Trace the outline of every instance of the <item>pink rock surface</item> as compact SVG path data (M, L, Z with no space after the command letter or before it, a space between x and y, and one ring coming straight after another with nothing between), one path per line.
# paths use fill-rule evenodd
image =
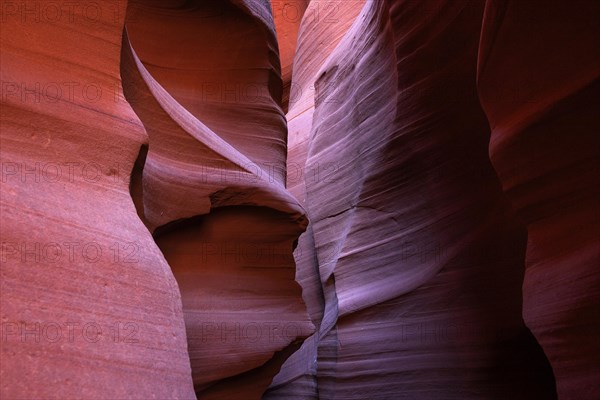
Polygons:
M283 84L283 92L282 105L285 111L288 109L291 86L293 61L296 53L296 48L299 28L310 0L272 0L271 4L277 35Z
M306 157L314 110L315 82L318 71L347 31L364 5L364 0L343 1L313 0L306 11L299 33L298 46L294 61L293 81L291 88L289 110L287 115L289 136L288 141L287 186L291 193L303 204L305 203L305 181L314 182L320 179L326 179L332 173L327 164L310 169L306 167ZM319 341L318 335L314 335L303 344L302 348L288 359L282 370L275 378L266 398L317 398L316 370L317 366L316 347ZM312 223L299 239L298 246L294 254L297 264L296 280L303 286L303 297L312 321L318 327L322 322L325 303L316 255Z
M303 209L284 187L286 146L285 120L279 102L281 87L273 22L267 2L201 2L173 9L167 1L163 8L137 3L130 4L131 23L127 23L131 46L122 64L126 95L148 131L150 142L142 177L143 215L151 229L160 227L155 236L179 283L182 296L195 391L200 398L260 398L284 360L313 329L301 296L301 288L295 281L294 242L307 225ZM222 96L211 97L204 91L216 84L222 84ZM246 97L245 88L262 89L259 97ZM180 220L208 214L181 227ZM189 38L172 45L173 37ZM216 40L213 32L221 32Z
M129 192L129 176L141 146L148 142L143 127L121 92L119 71L125 3L99 3L99 14L91 19L82 7L75 7L56 21L47 21L40 3L34 3L29 14L18 8L11 13L7 2L2 4L1 61L2 96L1 119L1 155L2 177L0 234L2 238L0 304L2 331L0 366L0 398L5 399L113 399L134 398L141 399L194 399L180 294L172 272L148 231L138 217Z
M34 22L24 25L19 13L10 23L11 35L2 34L3 107L2 111L3 229L2 305L3 336L2 349L2 398L194 398L194 389L201 398L259 398L285 360L314 329L302 301L300 287L294 280L293 242L307 226L303 208L285 189L286 123L279 103L282 88L274 27L269 2L212 2L192 4L132 2L127 12L127 28L134 40L134 51L126 34L122 39L125 8L101 10L106 19L85 27ZM47 87L70 79L106 90L105 97L98 99L50 99ZM83 265L56 259L57 244L85 241L103 252L103 257ZM63 343L47 336L57 324L75 324L87 336ZM51 182L54 164L68 168L73 162L86 163L72 181ZM33 88L41 82L43 102L39 102L20 86L22 81ZM60 58L54 66L48 43L61 42ZM22 68L22 57L30 57L42 70ZM37 383L32 388L16 383L26 375ZM188 227L179 222L206 214ZM103 332L99 336L87 328L88 321ZM88 171L90 164L97 168L98 179ZM35 33L28 40L18 39L25 32ZM162 248L160 252L147 228L153 233ZM88 35L82 44L75 39L76 35ZM122 77L128 103L123 96L119 71ZM238 46L231 52L223 52L223 46ZM30 180L26 171L39 168ZM31 284L39 293L31 300ZM31 246L41 254L25 253ZM187 32L197 36L185 41ZM93 376L94 366L103 369ZM222 32L218 42L213 35Z
M339 2L328 1L313 1L306 12L300 36L298 51L296 56L292 98L287 116L289 137L288 139L287 186L290 192L304 205L306 200L305 183L329 179L333 170L331 164L318 165L310 169L306 167L306 157L313 120L315 95L315 82L318 71L355 19L364 4L364 0ZM303 284L304 298L313 322L317 323L321 322L323 310L322 290L318 272L318 266L315 262L316 257L312 226L308 227L307 233L301 236L295 255L298 261L304 267L298 269L297 280ZM324 11L328 12L326 24L321 16Z

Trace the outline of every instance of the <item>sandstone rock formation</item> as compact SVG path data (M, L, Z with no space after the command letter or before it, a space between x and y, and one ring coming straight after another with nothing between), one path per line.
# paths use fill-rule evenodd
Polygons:
M597 399L600 395L600 193L598 189L600 36L600 5L594 1L440 0L131 0L93 3L3 2L0 71L2 81L1 138L0 398L189 399Z
M306 227L305 211L284 188L286 145L285 119L279 104L281 85L272 18L267 3L251 2L199 2L174 7L168 2L164 7L132 2L125 41L132 40L123 57L122 70L126 97L146 127L150 141L142 178L142 214L151 230L160 227L155 236L177 279L182 296L194 386L200 398L224 398L259 397L266 390L284 358L274 357L275 353L295 350L295 341L307 337L313 329L301 297L301 289L294 279L293 243ZM189 221L182 229L180 220L210 213L206 218ZM165 31L184 39L175 46ZM255 89L258 93L248 96L249 89ZM249 380L247 376L252 369L257 369ZM213 32L222 32L217 40Z
M554 1L542 11L527 2L489 2L485 18L486 24L482 36L478 75L478 86L482 103L491 125L490 157L506 192L528 231L526 270L523 286L523 316L551 362L560 399L592 399L600 396L600 213L599 161L600 145L599 83L600 69L600 3L582 0L568 3Z
M301 35L294 74L316 85L314 115L303 125L290 107L290 162L304 165L304 171L327 171L326 176L304 176L305 187L296 191L308 210L313 236L317 266L310 258L298 257L299 273L318 270L323 287L325 304L316 346L318 395L324 398L508 398L552 397L552 379L544 357L521 320L521 289L525 232L514 219L487 156L488 123L480 107L475 85L478 45L484 4L465 1L418 4L411 2L366 2L353 24L322 67L299 62L303 43ZM445 12L423 13L427 8L438 6ZM511 355L510 348L522 349Z
M275 26L277 35L283 85L283 91L282 106L286 112L289 105L289 98L291 89L292 70L294 57L296 52L296 48L300 24L303 18L310 1L308 0L272 0L271 3Z
M38 2L26 14L20 4L3 2L0 73L2 81L1 140L2 187L1 216L2 258L0 296L0 319L2 323L0 397L4 399L93 398L194 399L180 295L173 274L151 235L138 217L129 192L129 176L142 145L147 142L147 136L137 116L123 98L120 88L121 39L125 13L125 3L101 3L98 14L87 14L84 7L65 8L59 20L47 20L46 10Z

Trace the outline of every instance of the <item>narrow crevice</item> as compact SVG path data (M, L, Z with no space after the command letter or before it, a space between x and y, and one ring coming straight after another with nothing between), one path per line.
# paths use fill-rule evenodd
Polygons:
M136 209L137 214L141 220L149 230L149 225L145 217L144 211L143 186L143 173L149 146L145 144L141 146L141 147L131 173L129 186L130 194Z

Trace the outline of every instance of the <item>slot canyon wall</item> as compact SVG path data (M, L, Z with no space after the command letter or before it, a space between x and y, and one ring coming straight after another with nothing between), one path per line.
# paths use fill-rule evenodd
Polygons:
M596 399L600 397L600 192L599 184L600 122L600 3L595 1L439 0L125 0L71 2L1 1L1 139L0 399L507 399Z

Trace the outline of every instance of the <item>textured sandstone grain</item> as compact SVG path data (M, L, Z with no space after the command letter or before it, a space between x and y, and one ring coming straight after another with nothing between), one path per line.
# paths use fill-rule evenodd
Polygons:
M51 23L41 15L18 12L3 15L1 38L2 60L1 155L2 171L1 220L2 254L0 301L2 329L0 398L87 398L194 399L180 294L172 272L148 231L138 217L129 192L129 176L141 147L148 140L142 125L121 93L119 72L125 3L101 3L100 17L93 19L87 18L83 8L76 7L73 12Z
M3 2L1 12L1 101L0 398L181 399L597 399L600 395L600 194L598 183L599 139L600 5L597 1L433 0L131 0L95 2L87 7L49 2Z
M307 226L303 208L285 188L286 126L280 100L282 88L273 19L267 2L199 2L176 8L150 6L132 2L127 34L132 46L127 49L122 64L126 95L148 131L149 147L142 176L143 214L149 227L156 230L155 236L178 281L182 295L195 391L200 398L259 398L269 385L281 364L293 351L295 343L310 335L314 329L302 300L301 288L295 281L294 242ZM182 226L180 221L203 215L187 222ZM183 39L173 43L173 37Z
M291 86L293 64L298 40L298 32L305 12L311 0L272 0L271 3L277 35L281 65L283 85L284 92L283 93L282 105L285 111L288 109Z
M314 103L314 114L300 124L305 107L290 108L289 163L299 163L307 171L327 169L328 174L290 188L306 206L311 225L299 243L314 241L317 263L302 254L297 258L300 276L318 270L324 298L324 312L312 354L316 358L317 394L322 398L469 398L553 398L553 381L546 359L522 321L521 289L526 232L513 215L488 158L489 124L479 104L475 81L484 2L429 2L393 1L367 3L322 67L300 61L305 38L302 33L321 27L308 21L301 29L294 75L305 87L315 84L315 91L304 99L307 109ZM316 370L308 368L304 375L288 373L288 385L273 388L273 398L292 387L306 391L306 377ZM305 293L314 283L304 280ZM293 170L288 167L288 185Z

